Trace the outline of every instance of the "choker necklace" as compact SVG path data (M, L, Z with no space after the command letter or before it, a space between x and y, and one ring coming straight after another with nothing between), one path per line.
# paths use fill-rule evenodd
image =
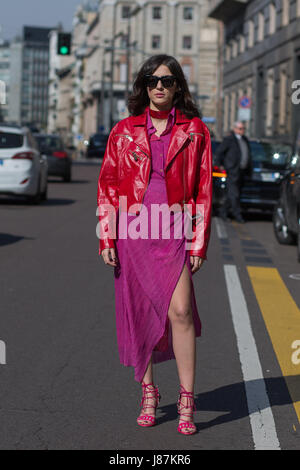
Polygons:
M167 119L171 111L172 110L166 111L158 111L152 110L149 106L150 116L157 119Z

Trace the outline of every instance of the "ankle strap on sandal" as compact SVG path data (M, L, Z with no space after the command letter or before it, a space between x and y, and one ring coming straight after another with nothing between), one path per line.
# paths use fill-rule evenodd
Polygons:
M149 408L153 408L154 406L150 404L146 404L144 405L145 400L148 398L155 398L156 400L156 406L157 406L161 398L158 387L157 387L152 383L147 384L144 382L142 382L142 386L143 392L142 399L139 407L143 407L144 409ZM153 387L154 388L149 388L149 386Z
M196 411L196 407L193 392L187 392L184 387L180 384L180 391L177 405L178 411L181 416L191 417L194 411ZM189 410L190 408L193 412L188 412L184 413L181 411L184 409ZM185 405L182 401L182 397L183 397L187 398L187 402Z

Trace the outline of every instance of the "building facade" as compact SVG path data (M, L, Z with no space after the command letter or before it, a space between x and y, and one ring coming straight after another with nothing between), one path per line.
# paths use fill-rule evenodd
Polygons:
M211 5L210 16L224 23L224 31L221 55L223 62L223 87L222 102L223 114L222 130L225 134L231 127L235 120L244 116L247 127L248 134L253 137L270 139L276 141L283 141L294 144L300 127L300 117L299 106L293 98L295 91L296 81L300 79L300 0L212 0Z
M11 95L10 102L9 119L20 124L35 125L42 129L47 129L48 111L48 86L49 64L49 38L50 28L46 28L30 27L24 26L22 39L12 43L11 48L11 75L10 86L14 91Z
M182 67L194 98L202 112L203 120L207 122L211 129L215 130L217 116L218 74L218 45L219 23L208 17L209 0L162 0L158 1L110 0L99 0L97 8L90 9L85 5L80 7L75 14L72 34L73 76L73 86L72 91L73 99L71 112L73 116L72 133L86 140L92 134L99 131L108 132L115 123L128 115L126 104L128 95L132 89L132 84L138 70L146 58L152 55L162 53L175 56Z
M126 104L126 99L138 70L147 57L156 54L165 53L176 57L183 69L191 91L196 102L201 109L204 120L210 122L212 129L215 125L216 119L216 106L218 43L218 23L208 17L209 1L203 0L167 0L155 1L101 0L99 7L99 15L94 27L90 29L89 34L98 37L102 47L94 49L90 56L90 62L94 63L94 70L88 66L92 80L91 87L87 81L86 88L88 94L95 94L95 80L100 85L100 104L102 95L103 101L102 112L98 113L100 124L107 130L116 122L127 115ZM94 100L90 99L86 107L86 112L90 113L89 107L94 107ZM108 48L114 47L113 54ZM105 89L101 95L101 86ZM98 63L98 73L95 71Z
M10 99L9 94L10 96L11 62L11 57L10 42L6 41L0 39L0 121L6 121L8 118Z

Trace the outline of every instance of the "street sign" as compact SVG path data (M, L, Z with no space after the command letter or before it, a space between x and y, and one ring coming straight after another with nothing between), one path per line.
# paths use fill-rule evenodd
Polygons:
M251 119L251 109L249 108L244 108L240 107L238 110L238 121L250 121Z
M203 118L202 116L202 121L205 123L214 123L216 122L216 118L214 117L204 116Z
M247 96L244 96L239 99L239 106L240 108L244 108L246 109L251 108L252 102L251 98Z

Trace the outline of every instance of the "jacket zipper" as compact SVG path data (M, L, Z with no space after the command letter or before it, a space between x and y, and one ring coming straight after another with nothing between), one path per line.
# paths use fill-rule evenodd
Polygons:
M194 141L194 137L192 136L196 135L200 135L204 137L204 134L195 132L191 132L193 133L189 133L191 137L191 141L193 142Z
M116 134L116 136L126 137L130 142L133 142L133 138L130 135L126 134ZM149 158L149 155L144 151L143 151L139 145L135 143L135 145L139 148L141 152ZM134 156L135 153L136 152L132 152Z
M141 158L136 152L130 151L130 152L133 156L135 161L136 161Z
M130 135L126 134L116 134L116 136L118 136L125 137L131 141L133 141L133 139Z

